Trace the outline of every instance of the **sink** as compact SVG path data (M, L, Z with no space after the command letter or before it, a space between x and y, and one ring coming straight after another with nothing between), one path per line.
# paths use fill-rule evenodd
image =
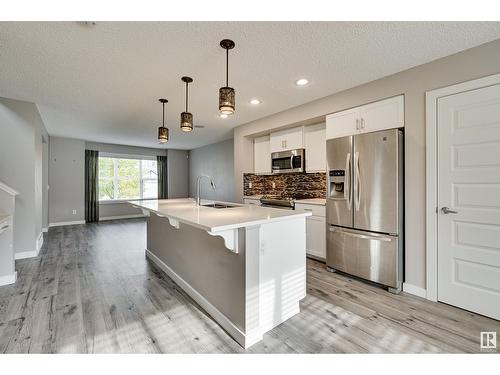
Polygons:
M204 207L216 208L217 209L228 208L239 207L236 205L231 205L220 203L209 203L211 204L206 204L200 205Z

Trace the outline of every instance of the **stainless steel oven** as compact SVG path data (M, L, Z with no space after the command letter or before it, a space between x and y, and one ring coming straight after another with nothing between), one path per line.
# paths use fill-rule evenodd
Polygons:
M298 173L305 172L305 149L295 149L286 151L271 153L272 167L272 173Z

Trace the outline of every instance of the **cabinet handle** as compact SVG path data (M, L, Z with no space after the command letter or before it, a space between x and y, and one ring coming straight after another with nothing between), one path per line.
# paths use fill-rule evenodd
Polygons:
M363 117L361 120L361 128L364 129L365 127L365 121Z
M356 129L359 130L359 119L356 119Z

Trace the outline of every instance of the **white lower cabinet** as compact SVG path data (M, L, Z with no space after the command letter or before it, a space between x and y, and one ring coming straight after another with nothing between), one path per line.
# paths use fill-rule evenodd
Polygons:
M306 251L307 255L323 260L326 260L326 223L325 206L319 205L297 203L295 208L303 210L311 211L313 215L306 218Z
M307 254L322 259L326 259L326 222L324 217L311 216L306 218L306 250Z

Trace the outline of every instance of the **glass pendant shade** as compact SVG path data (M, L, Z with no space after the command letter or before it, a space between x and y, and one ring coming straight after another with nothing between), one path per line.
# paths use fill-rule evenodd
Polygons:
M191 113L187 112L182 112L181 115L181 122L180 126L182 131L187 132L189 132L193 130L193 116Z
M169 132L168 128L162 126L158 128L158 140L160 144L162 144L168 142L169 138Z
M228 87L221 87L219 90L219 110L221 114L232 115L235 111L235 92L234 88Z

